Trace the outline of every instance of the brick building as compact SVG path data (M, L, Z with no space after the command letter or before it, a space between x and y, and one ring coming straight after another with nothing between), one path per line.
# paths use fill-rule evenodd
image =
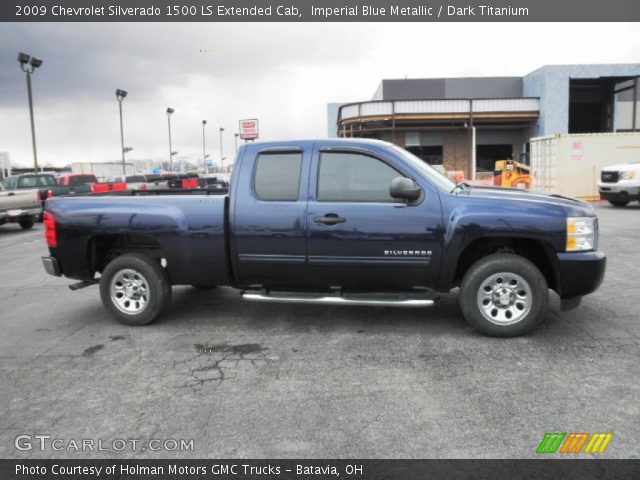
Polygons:
M490 173L496 160L514 158L527 162L529 138L560 133L590 133L640 130L640 64L612 64L608 65L570 65L544 66L522 77L431 78L423 79L383 79L370 101L328 104L328 136L377 138L390 141L411 151L430 164L443 165L446 170L462 170L466 178L477 178Z

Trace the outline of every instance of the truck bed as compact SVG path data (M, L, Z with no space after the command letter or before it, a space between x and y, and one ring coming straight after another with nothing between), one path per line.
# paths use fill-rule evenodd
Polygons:
M47 210L55 212L59 242L63 245L56 253L66 270L62 273L69 277L84 280L94 279L92 262L100 248L118 248L118 238L123 236L146 248L151 245L158 249L159 258L166 260L168 274L174 284L214 285L229 284L226 256L225 219L226 197L221 195L208 195L206 190L199 194L179 194L167 192L123 192L119 194L80 196L48 199ZM78 255L77 252L89 252L89 255Z

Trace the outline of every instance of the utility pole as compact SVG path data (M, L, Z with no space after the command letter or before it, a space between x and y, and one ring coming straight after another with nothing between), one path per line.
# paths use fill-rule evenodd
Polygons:
M173 154L171 136L171 124L170 120L171 118L171 114L173 114L175 110L173 108L169 107L166 110L168 121L168 128L169 150L169 159L170 171L173 172L173 161L172 163Z
M42 65L43 61L42 60L21 52L18 55L18 60L22 69L26 74L28 94L28 100L30 116L30 120L34 163L34 172L38 173L38 165L36 144L34 119L33 104L31 80L31 74Z
M126 173L125 160L125 155L126 151L124 146L123 125L123 120L122 105L123 99L127 96L127 92L118 88L116 91L116 97L119 104L120 129L121 139L121 151L123 175L127 174Z
M208 174L208 170L206 162L206 158L205 139L205 126L208 122L206 120L202 120L202 138L203 158L203 162L204 172Z

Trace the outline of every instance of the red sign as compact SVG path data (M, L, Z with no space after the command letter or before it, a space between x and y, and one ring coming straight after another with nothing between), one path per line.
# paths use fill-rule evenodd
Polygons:
M249 140L253 140L259 137L258 119L246 119L244 120L240 120L239 125L239 131L241 139Z
M583 153L584 155L583 147L583 143L581 142L573 142L571 148L571 159L573 163L579 163L583 161Z

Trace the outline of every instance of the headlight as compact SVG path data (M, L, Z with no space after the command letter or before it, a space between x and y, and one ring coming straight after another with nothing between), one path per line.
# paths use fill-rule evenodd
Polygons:
M619 172L619 179L622 180L631 180L635 179L635 171L622 171L624 172Z
M596 217L567 217L567 228L566 251L582 251L595 250L597 246L597 228Z

